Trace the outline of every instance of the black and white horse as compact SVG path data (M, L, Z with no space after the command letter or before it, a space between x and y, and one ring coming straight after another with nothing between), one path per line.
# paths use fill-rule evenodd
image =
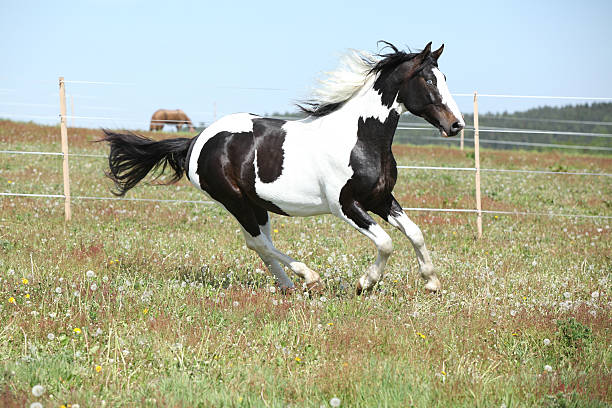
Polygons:
M278 284L284 291L295 288L282 265L287 267L304 280L305 287L310 288L321 283L319 275L302 263L276 249L271 240L269 212L289 216L307 216L330 213L342 219L374 242L378 251L377 259L357 281L357 293L370 289L381 279L387 260L392 252L392 239L367 212L373 212L404 233L413 244L426 290L437 291L440 286L421 231L406 215L392 193L397 177L396 163L391 146L400 115L406 111L422 117L439 129L442 136L454 136L466 125L436 63L444 48L431 52L431 42L419 53L407 53L386 42L392 52L374 55L354 50L346 56L342 68L329 74L313 99L300 108L310 115L304 120L289 121L266 118L246 113L228 115L215 122L194 138L181 138L156 141L133 134L120 134L105 130L104 140L110 144L109 175L115 182L117 195L123 195L156 167L170 165L174 172L172 181L179 180L185 172L191 183L227 209L240 223L248 247L256 252L276 278Z

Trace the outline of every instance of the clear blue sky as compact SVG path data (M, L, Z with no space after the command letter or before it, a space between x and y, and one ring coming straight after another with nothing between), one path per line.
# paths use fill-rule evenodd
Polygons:
M293 103L306 97L321 72L335 68L340 54L349 48L377 51L377 40L383 39L404 47L421 48L430 40L435 47L446 44L440 63L452 93L488 93L612 97L612 1L403 1L260 1L50 1L0 1L0 38L2 61L0 65L0 117L10 114L53 116L58 114L57 78L62 75L68 80L110 81L126 85L67 85L67 92L74 98L74 115L118 118L111 121L75 122L92 126L118 126L132 122L134 127L144 127L155 108L182 108L197 122L210 121L216 104L217 115L241 111L263 114L293 109ZM567 101L482 99L480 111L520 110L538 105L572 103ZM471 98L455 98L463 112L472 112Z

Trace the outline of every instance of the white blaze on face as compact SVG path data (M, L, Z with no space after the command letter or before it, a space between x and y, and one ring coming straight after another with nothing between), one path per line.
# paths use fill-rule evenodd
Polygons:
M433 72L436 78L437 82L437 87L440 94L442 98L442 103L446 105L454 115L462 126L465 126L465 123L460 111L449 90L444 76L438 68L433 68Z

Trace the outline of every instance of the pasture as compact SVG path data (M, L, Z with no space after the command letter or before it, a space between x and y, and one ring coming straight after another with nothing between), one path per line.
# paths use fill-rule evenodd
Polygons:
M368 296L354 296L355 282L376 255L371 242L335 217L290 218L273 216L273 235L277 246L320 273L327 287L318 293L279 294L258 256L246 248L237 223L217 205L136 201L73 200L72 222L64 223L63 200L52 198L0 197L0 406L20 408L38 400L46 407L73 404L84 406L321 407L339 400L342 407L412 406L519 407L595 407L612 405L611 219L534 216L483 215L484 236L477 242L474 214L408 212L424 234L444 290L437 296L425 293L412 246L399 232L380 221L393 239L395 249L382 282ZM608 177L482 173L483 208L491 210L611 215L612 185ZM400 169L395 195L404 207L474 208L473 173ZM492 168L579 171L612 173L612 157L550 152L481 150L482 167ZM61 157L4 155L0 157L0 191L51 194L62 193ZM0 120L0 149L59 152L59 128ZM397 145L393 148L399 165L472 167L472 151L453 148ZM72 196L110 196L103 157L70 157ZM141 184L127 196L157 199L207 200L185 180L175 185ZM96 129L69 129L70 153L106 154L106 146L91 143L102 136ZM37 397L31 393L33 385L43 385L44 393Z

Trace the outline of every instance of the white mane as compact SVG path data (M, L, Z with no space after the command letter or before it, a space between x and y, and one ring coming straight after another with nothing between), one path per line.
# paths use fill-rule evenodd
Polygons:
M325 72L325 77L318 80L319 87L313 90L312 98L309 102L321 106L333 104L345 101L349 99L357 93L363 86L370 75L370 71L377 61L377 57L367 52L352 49L341 57L339 67L335 71Z

